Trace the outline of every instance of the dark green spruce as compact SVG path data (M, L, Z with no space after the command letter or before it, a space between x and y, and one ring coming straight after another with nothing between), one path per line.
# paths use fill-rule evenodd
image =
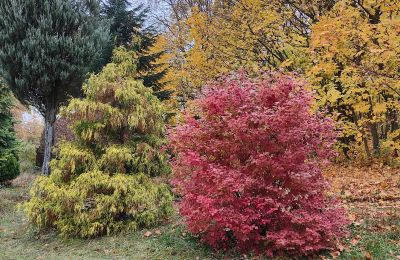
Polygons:
M111 21L111 33L114 40L114 47L118 47L122 46L136 53L138 60L138 66L137 70L141 80L146 87L152 88L156 96L162 100L168 99L171 93L167 91L162 90L163 85L160 80L165 76L166 70L159 70L159 65L153 63L164 53L162 52L154 53L150 53L150 49L155 44L157 37L157 33L154 27L150 25L146 25L149 10L142 5L134 7L129 0L108 0L103 3L102 10L103 15ZM111 57L112 50L110 50L108 56Z

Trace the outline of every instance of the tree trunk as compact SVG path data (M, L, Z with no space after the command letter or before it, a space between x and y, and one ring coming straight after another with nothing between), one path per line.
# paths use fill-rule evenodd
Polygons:
M380 142L379 138L378 129L377 123L372 123L371 128L371 133L373 144L374 153L375 155L379 155L380 153Z
M50 166L51 156L52 156L51 152L54 142L54 126L56 118L56 109L54 108L48 108L45 115L45 128L44 149L44 156L43 160L42 173L47 176L50 175Z
M391 111L391 127L390 131L392 132L398 129L399 127L398 120L397 111L395 110L393 111Z
M368 159L371 159L371 153L369 149L368 142L367 138L365 137L363 137L364 148L366 152Z

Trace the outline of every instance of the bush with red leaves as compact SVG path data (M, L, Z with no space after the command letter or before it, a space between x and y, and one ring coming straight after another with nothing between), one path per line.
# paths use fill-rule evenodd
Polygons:
M335 201L325 197L324 191L328 186L319 169L319 164L335 154L332 148L335 138L332 120L312 113L310 108L312 96L305 88L305 83L293 77L276 74L267 75L259 79L252 79L243 73L238 73L221 79L209 85L203 96L195 102L194 110L186 115L185 122L170 132L171 147L176 155L173 164L175 175L174 184L177 192L183 196L180 206L180 211L187 223L190 232L200 236L202 241L215 248L226 248L235 247L244 252L252 252L270 255L309 255L323 249L332 248L337 240L346 233L344 228L347 222L344 216L344 212Z

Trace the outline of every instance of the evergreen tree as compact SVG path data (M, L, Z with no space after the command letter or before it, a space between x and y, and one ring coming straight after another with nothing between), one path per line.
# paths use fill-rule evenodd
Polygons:
M156 42L157 34L154 27L145 25L149 10L141 5L133 7L129 0L108 0L103 5L103 13L107 18L111 20L111 33L114 39L114 43L116 47L123 46L137 53L138 61L137 71L145 86L152 88L156 96L162 100L169 98L170 92L162 90L163 85L160 81L164 76L167 70L160 70L160 64L154 64L159 59L163 52L152 53L150 50Z
M168 186L152 180L153 176L165 174L170 171L166 156L160 147L165 143L164 135L163 112L160 101L153 95L151 90L135 79L136 73L136 60L124 47L115 50L113 62L107 65L100 74L92 76L84 87L85 99L72 99L67 107L60 114L70 121L74 137L72 141L66 141L58 147L57 159L52 161L52 175L38 178L31 191L32 198L26 205L26 210L31 221L40 227L54 226L65 236L91 237L153 224L168 217L172 211L172 197Z
M44 174L49 175L49 163L51 156L51 150L54 140L54 124L59 107L68 97L80 94L81 85L87 74L98 65L105 45L109 44L108 24L100 20L99 11L100 6L98 0L1 0L0 5L0 73L15 95L24 104L31 105L37 108L45 118L45 147L43 169Z
M4 85L0 84L0 183L4 183L13 179L19 175L19 165L17 153L17 144L15 136L14 128L14 122L10 111L11 103L11 96L9 95L9 91Z

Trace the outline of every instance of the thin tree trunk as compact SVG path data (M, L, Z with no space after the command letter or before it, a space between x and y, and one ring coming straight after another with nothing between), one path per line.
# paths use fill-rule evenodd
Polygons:
M391 127L390 131L392 132L398 129L399 127L398 120L397 111L395 110L393 111L391 111Z
M364 130L364 129L361 130L362 136L362 138L364 146L365 151L367 155L368 159L371 159L371 154L368 143L368 139Z
M48 110L45 115L45 128L44 149L44 156L43 160L42 173L47 176L50 175L50 166L51 156L52 156L51 152L54 142L54 125L56 118L56 109L54 108L48 108Z
M373 144L374 153L375 155L379 155L380 153L380 143L379 139L378 128L377 123L372 123L371 128L371 133Z
M371 157L371 153L369 149L368 142L367 138L365 137L363 137L364 148L366 152L368 159L372 158Z

